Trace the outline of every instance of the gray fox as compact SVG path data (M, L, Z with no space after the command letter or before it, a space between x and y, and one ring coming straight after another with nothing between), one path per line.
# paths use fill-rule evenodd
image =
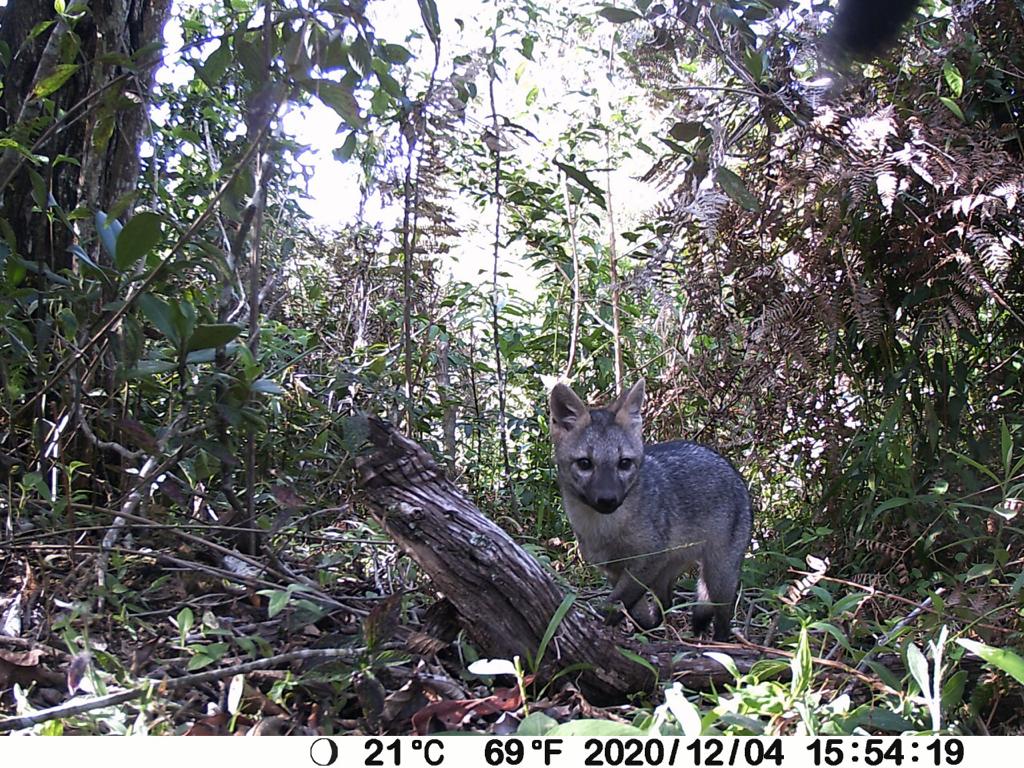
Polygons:
M648 630L661 622L661 612L671 605L672 590L679 575L697 563L701 567L693 619L694 632L702 634L714 618L714 640L725 641L729 638L742 560L750 543L753 524L751 502L745 482L730 462L709 448L682 440L644 446L641 413L646 388L642 379L607 407L591 409L565 384L557 384L550 393L550 426L563 504L586 561L601 568L612 584L611 602L620 601L637 624Z

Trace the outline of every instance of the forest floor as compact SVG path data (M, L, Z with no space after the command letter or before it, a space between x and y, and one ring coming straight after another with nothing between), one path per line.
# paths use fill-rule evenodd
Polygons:
M121 547L101 556L103 531L83 520L70 543L23 532L6 552L0 567L0 729L49 733L304 734L422 734L457 731L498 734L529 731L524 719L548 724L600 720L626 728L648 725L659 700L640 695L629 705L594 707L566 677L555 685L528 674L479 675L468 672L478 653L412 562L373 526L343 516L318 532L290 530L279 548L259 558L247 558L207 539L202 526L133 521L124 533ZM772 591L747 588L738 607L735 645L706 644L711 652L763 650L788 632L771 614ZM846 652L839 642L816 658L816 692L824 702L851 693L855 704L873 696L872 683L885 686L876 668L860 664L855 678L839 660ZM593 581L596 573L579 565L570 542L553 539L534 552L566 582ZM930 609L878 592L870 606L875 624L909 623ZM686 594L680 588L664 625L648 634L651 641L691 642ZM914 728L913 723L891 712L877 717L867 726L884 733ZM787 674L790 652L780 649L772 677ZM785 714L778 712L768 731L786 732ZM1019 712L1000 727L1020 728ZM619 630L624 638L635 631L625 621ZM583 589L584 601L604 590Z

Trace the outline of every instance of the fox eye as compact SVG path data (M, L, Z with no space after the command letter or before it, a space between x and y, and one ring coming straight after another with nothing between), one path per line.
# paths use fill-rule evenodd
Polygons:
M588 471L592 469L593 465L592 461L586 457L582 457L575 461L577 468L583 471Z
M621 458L618 463L619 470L624 471L628 471L633 468L634 463L632 459L628 458Z

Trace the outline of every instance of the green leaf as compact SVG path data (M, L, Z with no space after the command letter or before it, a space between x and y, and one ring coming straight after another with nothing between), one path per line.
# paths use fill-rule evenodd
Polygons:
M631 725L607 720L583 719L568 722L558 725L547 732L546 736L551 737L580 736L629 736L642 737L646 735L642 730Z
M186 344L186 352L224 346L242 332L242 327L236 324L199 324Z
M362 127L366 119L360 115L359 108L352 86L348 86L329 80L312 80L307 86L310 93L316 96L326 105L335 111L350 126L354 128Z
M790 665L792 671L791 692L793 696L798 696L807 690L811 683L813 674L812 665L812 659L807 628L802 626L798 642L796 652L791 660Z
M703 123L696 121L682 121L674 124L670 130L670 136L678 141L689 141L695 139L703 132L704 128Z
M56 24L56 19L51 19L40 22L34 26L27 36L29 40L34 39Z
M533 53L536 40L533 36L524 36L522 39L522 45L521 52L524 58L533 61Z
M78 260L91 269L98 272L102 275L104 272L103 268L96 264L80 245L77 244L73 244L68 247L68 251L75 255Z
M340 423L342 436L341 441L342 446L347 452L355 454L363 450L369 439L370 431L368 419L363 414L344 417Z
M138 300L140 309L147 319L169 340L173 343L175 347L179 347L181 339L176 326L173 309L167 302L149 293L143 293Z
M720 664L737 680L741 677L739 670L733 658L725 653L714 651L706 651L703 655L714 660Z
M953 100L944 96L940 96L939 100L962 121L966 122L966 118L959 105Z
M760 82L763 76L766 65L763 52L757 50L749 47L745 52L743 58L744 67L751 76L755 82Z
M261 51L252 41L246 38L236 39L234 43L234 59L241 64L246 75L253 80L258 82L267 76ZM301 41L301 35L295 34L296 42Z
M91 139L93 147L101 152L105 150L114 132L117 122L115 113L111 112L104 112L98 118L94 126Z
M386 71L380 71L376 73L382 88L391 96L396 99L401 100L406 96L400 84ZM376 71L379 68L376 63L381 60L376 60L374 67Z
M929 679L929 668L927 660L921 650L912 641L907 645L906 652L906 659L908 669L918 686L920 691L925 698L931 698L932 694Z
M203 653L198 653L191 657L187 665L187 671L195 671L206 667L215 662L216 659Z
M15 140L8 137L0 138L0 150L12 150L18 153L27 160L38 165L40 161L41 156L35 155L26 147Z
M643 17L634 11L626 9L611 7L604 7L597 13L602 17L615 24L620 24L642 19Z
M916 730L914 724L886 708L864 705L856 710L843 720L841 726L844 733L852 733L854 728L861 727L893 733L899 733Z
M748 211L759 212L760 208L759 202L747 188L740 177L727 168L719 166L715 171L714 177L716 182L729 198Z
M1013 442L1011 434L1004 418L1001 421L1001 457L1003 461L1003 466L1005 470L1005 481L1009 483L1011 474L1011 468L1013 464Z
M357 140L356 131L350 131L347 136L341 147L334 150L333 155L336 160L340 162L348 161L351 157L356 147Z
M1024 684L1024 658L1010 650L993 647L979 642L967 639L957 639L956 642L964 648L980 657L985 661L1010 675L1019 683Z
M968 675L966 670L961 669L949 677L943 685L941 695L941 706L944 711L949 711L958 706L962 700Z
M194 625L194 614L191 608L186 606L180 610L176 618L180 641L181 646L184 647L186 639L188 633Z
M33 95L38 98L43 98L52 94L58 90L77 72L80 67L78 64L59 64L54 68L54 72L37 83L33 90Z
M45 212L50 206L50 194L47 182L38 172L31 168L28 168L32 190L33 199L40 210Z
M207 349L191 352L186 355L185 360L186 364L195 364L210 363L215 361L217 357L216 349L207 348ZM238 351L243 346L237 343L229 343L223 347L223 354L228 358L233 358Z
M116 245L115 266L120 270L125 271L144 257L162 240L162 219L158 214L151 212L141 212L133 217L124 227L116 239Z
M95 214L95 225L103 248L111 259L115 257L117 239L123 228L116 218L109 218L105 212L98 210Z
M594 198L602 208L606 207L604 195L601 189L588 177L586 173L571 165L555 160L554 164L562 170L569 177L584 187Z
M421 17L430 39L436 45L440 40L441 33L438 12L435 0L417 0L420 9Z
M288 602L292 592L288 590L275 590L270 593L267 612L268 618L272 618L282 611Z
M548 645L568 611L576 599L576 593L568 593L563 599L551 618L545 632L538 649L534 665L535 669L539 669L543 660Z
M912 502L912 499L904 497L893 497L878 505L875 509L875 513L876 515L886 511L904 506Z
M263 378L252 381L251 390L260 394L279 395L285 394L286 390L281 387L278 383L270 379Z
M955 98L961 98L963 91L963 78L955 64L950 61L946 61L943 67L943 74L947 84Z
M680 726L684 736L691 737L701 736L702 730L702 723L699 710L685 695L679 683L674 683L672 687L665 691L666 704Z
M349 59L350 63L358 74L365 76L372 72L373 57L367 45L365 37L356 37L349 46Z
M176 369L178 365L173 362L161 360L144 360L139 362L136 366L128 371L127 374L130 378L141 378L161 373L165 373Z
M1009 593L1011 597L1016 597L1024 587L1024 571L1023 571L1017 575L1012 584Z
M526 106L531 106L535 101L539 94L539 87L533 86L527 94L525 100Z
M383 46L385 55L390 62L397 64L404 64L412 58L411 52L401 45L388 43Z
M22 484L25 488L34 489L41 497L47 501L52 499L49 486L41 475L35 472L25 474Z
M517 730L516 734L521 737L528 736L546 736L558 723L555 719L541 712L533 712L522 720Z
M994 572L996 566L992 563L979 563L971 567L964 578L964 582L988 576Z
M622 647L617 647L616 650L624 657L644 667L657 679L659 675L658 669L647 659L633 651Z
M197 69L197 73L204 83L212 89L216 87L224 75L232 59L232 53L230 47L223 41L220 46L206 58L205 62Z
M392 98L384 88L377 88L372 97L370 107L373 115L382 116L386 114L392 102Z
M952 452L959 460L967 464L991 479L998 485L1001 483L1000 478L990 469L981 463L966 455L955 452Z

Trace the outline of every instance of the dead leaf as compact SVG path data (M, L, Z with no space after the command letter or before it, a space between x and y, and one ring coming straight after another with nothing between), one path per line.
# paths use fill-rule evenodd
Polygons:
M449 645L449 643L422 632L415 631L410 633L406 641L406 649L412 654L420 656L433 656Z
M371 650L388 641L393 637L398 628L401 608L402 592L388 597L378 603L363 621L363 635L367 648Z
M225 712L219 712L215 714L196 721L185 731L183 735L188 736L212 736L225 735L227 732L226 728L231 716Z
M161 643L161 638L154 638L133 649L131 654L130 669L132 676L138 676L145 669L157 648Z
M422 623L419 633L432 637L446 645L452 642L457 636L461 628L457 609L448 599L444 598L434 603L427 609L422 618Z
M87 652L81 652L72 659L68 666L66 674L67 686L69 694L74 695L78 690L89 668L91 661L91 655Z
M137 446L148 453L155 453L158 449L158 443L155 437L138 421L129 417L125 417L118 422L118 426L129 442Z
M505 712L488 728L488 732L495 735L504 736L514 735L518 730L521 720L511 713Z
M0 649L0 660L5 661L13 665L23 667L32 667L38 665L43 653L42 649L32 649L24 651L9 651L4 649Z
M368 725L373 732L378 730L386 699L386 692L384 687L371 672L367 671L357 674L354 679L353 685Z
M414 715L412 721L414 735L426 735L433 732L432 720L436 720L442 725L441 730L453 730L466 722L472 717L485 717L501 712L516 711L523 705L518 689L498 688L492 696L480 699L472 699L457 701L440 701L429 704Z
M282 485L276 485L271 490L272 495L281 506L290 509L297 509L303 507L305 504L304 500L291 487Z
M289 718L277 716L263 718L245 732L247 736L283 736L300 734L305 735L305 729L297 725Z
M420 679L414 678L387 697L380 718L380 723L382 730L388 733L401 733L406 732L413 716L431 702Z
M189 496L185 491L183 486L177 479L170 475L164 475L159 484L160 491L166 495L171 500L183 508L187 508L189 503Z

